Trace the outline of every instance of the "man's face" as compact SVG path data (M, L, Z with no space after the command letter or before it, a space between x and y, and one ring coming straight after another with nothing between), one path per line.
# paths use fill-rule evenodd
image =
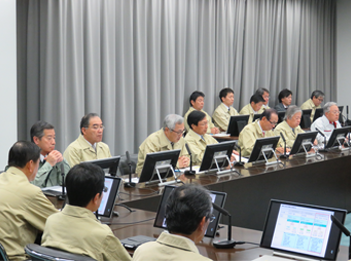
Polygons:
M263 104L266 105L268 104L269 100L270 97L268 92L264 92L262 96L265 101Z
M33 140L37 146L41 149L41 154L45 156L55 149L55 143L56 145L55 138L55 130L53 129L44 129L43 134L44 132L44 136L40 139L37 137L33 137Z
M203 117L205 118L200 121L199 121L197 126L193 124L192 125L192 130L196 133L200 135L202 135L206 134L208 126L208 122L206 117Z
M184 123L180 124L176 124L174 130L168 129L166 126L165 130L165 134L170 141L174 143L177 143L181 138L184 132Z
M338 106L334 105L330 107L330 111L325 114L327 118L330 122L333 122L338 121L340 112L339 111L339 110Z
M261 108L263 104L263 102L260 102L256 103L252 102L251 105L254 111L258 112Z
M299 125L301 121L301 112L298 112L294 114L291 118L286 120L288 124L290 127L291 128L296 128L298 125L299 127Z
M269 120L265 117L262 118L260 122L262 130L264 131L268 131L273 129L277 124L278 120L278 115L274 113L271 114L271 119Z
M222 102L228 107L232 106L234 102L234 93L228 93L226 97L222 98Z
M325 97L321 96L318 98L317 99L314 95L312 99L312 100L315 106L317 107L323 102L324 98Z
M199 110L199 111L203 109L204 103L204 97L199 96L195 101L196 102L192 101L191 100L192 107L197 110Z
M282 98L282 103L286 106L290 106L291 104L292 99L292 95L291 94L287 97Z
M84 128L83 126L82 130L84 138L92 144L103 141L102 140L103 134L103 127L102 122L100 118L96 116L91 118L89 123L89 127L88 128Z

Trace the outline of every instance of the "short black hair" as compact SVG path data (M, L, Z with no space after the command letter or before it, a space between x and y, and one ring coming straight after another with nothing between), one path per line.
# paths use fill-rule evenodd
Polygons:
M256 104L260 102L265 102L265 101L261 95L255 94L251 96L250 100L250 104L253 102Z
M220 97L221 102L223 102L222 98L225 98L229 93L233 93L234 95L234 91L230 88L225 88L221 90L219 94L219 99Z
M278 114L276 110L271 108L270 109L266 109L262 114L261 113L260 120L264 117L266 117L266 119L270 121L271 119L272 114L276 114L278 117Z
M90 113L86 114L86 115L82 117L80 124L80 130L82 135L83 135L82 128L85 127L83 128L87 128L89 127L90 119L94 117L98 117L100 116L96 113Z
M81 163L71 168L66 177L66 181L67 195L69 200L69 204L72 205L82 207L86 207L89 203L95 196L99 192L100 196L104 188L105 176L104 171L98 166L94 164L84 162L86 163Z
M37 162L40 156L40 148L35 144L31 142L27 141L18 141L10 148L8 156L8 166L10 167L14 167L23 168L31 159L33 162Z
M259 96L264 96L262 95L266 92L269 94L270 93L269 90L263 87L261 87L257 89L255 93L256 94L261 95Z
M311 95L311 99L313 99L313 97L318 98L322 96L323 98L325 95L322 91L318 90L314 90L316 91L313 91Z
M187 122L190 128L192 129L192 124L196 125L197 126L199 121L202 121L206 116L206 114L200 111L195 110L193 111L188 115Z
M186 235L191 235L198 227L203 217L209 218L212 210L212 203L211 198L208 191L201 186L197 184L185 184L185 185L175 188L170 195L167 202L166 211L166 220L167 228L170 233L178 233Z
M54 126L45 121L38 121L31 127L30 131L31 141L34 142L34 137L40 138L39 139L40 141L43 136L44 136L44 130L49 129L49 130L54 129Z
M284 89L281 91L280 92L278 96L279 102L282 103L282 99L288 97L288 96L293 94L292 91L291 91L288 89Z
M195 102L198 97L203 97L204 99L205 95L203 92L199 91L195 91L190 95L189 100L190 106L192 106L191 101L194 101Z

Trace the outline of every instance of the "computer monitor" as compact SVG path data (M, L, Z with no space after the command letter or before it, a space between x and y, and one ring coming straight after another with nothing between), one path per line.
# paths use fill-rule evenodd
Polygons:
M260 138L256 140L254 147L250 155L248 162L252 162L257 163L266 162L267 165L268 163L268 159L272 158L275 154L275 149L279 140L280 136L273 136L275 137Z
M254 122L258 119L260 119L262 114L254 114L252 122Z
M308 109L306 110L302 110L302 115L300 123L300 127L303 129L309 129L311 125L311 120L310 116L311 118L312 109Z
M202 161L199 171L201 172L204 171L218 170L219 172L222 168L223 169L229 165L228 159L230 161L233 149L234 149L235 141L226 141L228 142L223 142L215 144L207 145L206 148Z
M290 155L298 154L302 154L302 153L307 155L307 153L311 150L314 140L315 140L318 133L317 131L313 131L311 132L299 133L297 136L290 152Z
M154 227L158 227L160 228L167 229L166 220L165 215L166 217L166 207L168 199L175 187L176 186L165 186L161 200L158 209L154 224ZM210 223L205 234L206 237L214 237L216 233L217 228L221 215L217 210L213 209L213 214L215 217L214 221ZM213 203L223 208L225 203L227 194L225 192L209 191Z
M278 124L284 121L284 116L285 118L286 111L279 111L277 112L278 116L278 123L276 124Z
M113 156L113 157L101 159L95 160L85 161L99 166L103 169L109 169L108 172L111 176L116 176L120 160L120 156Z
M344 106L338 106L340 112L338 121L339 121L342 126L344 125L344 118L342 112L343 114L343 110Z
M338 128L333 130L332 134L330 136L325 148L330 148L337 147L341 146L344 142L347 135L350 131L351 126L347 126L347 127Z
M235 116L231 116L230 119L227 130L227 134L230 134L230 136L239 136L239 135L242 130L248 123L249 115L237 115Z
M115 203L118 193L121 182L120 178L110 176L106 176L105 179L105 188L103 192L103 195L101 203L99 208L97 212L100 217L103 217L110 218L112 215Z
M331 220L331 215L337 218L340 222L344 223L347 212L346 210L328 207L311 205L307 204L272 199L269 206L261 240L260 247L266 248L283 253L288 255L318 258L318 260L336 260L341 236L341 231Z
M174 170L176 166L179 156L181 150L171 150L169 151L165 151L152 153L148 153L146 156L139 180L139 183L146 182L149 184L164 183L165 180L173 175L175 178Z
M317 108L315 112L314 117L312 122L313 122L320 117L324 116L323 115L323 108Z

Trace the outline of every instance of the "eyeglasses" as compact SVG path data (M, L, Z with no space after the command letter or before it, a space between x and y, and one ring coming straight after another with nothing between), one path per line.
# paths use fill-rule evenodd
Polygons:
M216 218L214 214L212 213L208 216L210 217L206 217L209 219L210 223L214 221Z
M277 126L277 122L272 122L269 120L268 120L271 124L275 126L276 124Z
M203 126L208 125L208 121L205 122L197 124L200 126Z
M179 136L184 134L185 132L185 130L180 131L176 131L172 129L171 128L171 132L173 132L177 134Z
M322 102L324 101L324 99L318 98L319 101Z
M330 113L332 113L336 115L336 114L340 114L342 112L338 111L330 111Z
M91 127L93 130L97 130L102 129L102 130L106 127L104 125L100 125L94 124L96 125L92 125Z

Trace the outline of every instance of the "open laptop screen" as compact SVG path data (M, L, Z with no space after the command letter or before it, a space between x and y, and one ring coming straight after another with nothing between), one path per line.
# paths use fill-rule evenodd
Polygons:
M110 177L106 176L105 179L105 189L103 193L103 197L100 206L98 210L98 215L104 217L110 218L113 211L116 199L120 185L121 181L121 179L116 177Z
M305 204L278 200L271 200L262 237L260 246L271 249L305 256L314 257L319 259L332 260L336 259L341 236L341 232L337 226L332 223L330 216L333 215L343 223L346 215L346 210Z

